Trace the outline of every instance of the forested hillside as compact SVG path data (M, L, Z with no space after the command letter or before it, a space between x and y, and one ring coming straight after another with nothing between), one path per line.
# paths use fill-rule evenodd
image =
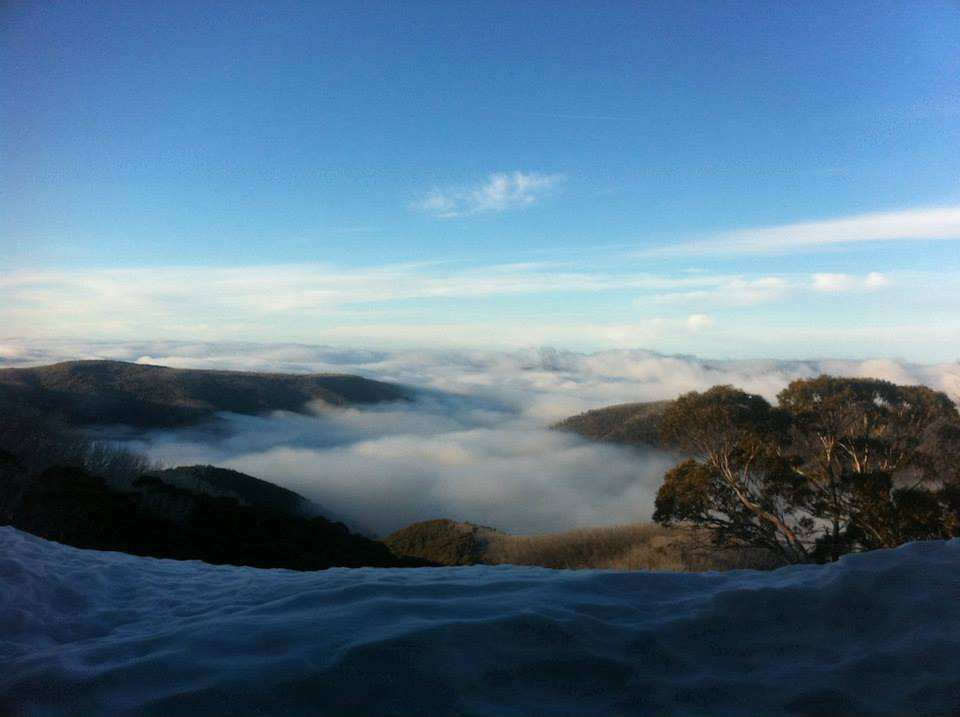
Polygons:
M116 361L91 360L65 362L41 367L0 369L0 408L25 406L60 418L70 425L122 424L139 428L167 428L199 422L221 411L255 415L277 410L300 411L312 400L334 405L400 400L410 395L403 387L352 375L330 374L289 374L210 370L181 369Z
M657 401L655 402L625 403L588 411L565 419L554 425L556 429L574 432L595 440L635 445L664 446L658 431L659 421L673 401Z

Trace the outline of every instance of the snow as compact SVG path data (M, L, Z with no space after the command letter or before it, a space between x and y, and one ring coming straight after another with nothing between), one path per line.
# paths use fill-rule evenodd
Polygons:
M219 566L73 549L4 526L0 534L0 713L16 715L663 715L955 715L960 713L960 541L914 543L896 549L846 557L835 565L790 567L776 571L686 574L591 571L570 572L512 566L418 569L336 569L312 573Z

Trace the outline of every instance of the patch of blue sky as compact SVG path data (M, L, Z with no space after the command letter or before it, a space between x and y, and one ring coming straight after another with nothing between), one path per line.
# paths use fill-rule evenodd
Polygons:
M395 312L432 326L469 309L464 321L500 321L512 341L533 323L538 337L570 340L564 317L678 322L693 314L688 350L768 352L760 342L720 336L725 316L760 334L776 322L852 328L895 319L938 337L960 306L959 218L924 214L929 209L960 207L960 12L948 1L926 3L805 4L659 2L586 5L574 2L472 3L390 2L364 7L349 3L107 3L9 4L0 9L0 62L7 68L0 97L0 241L7 273L19 276L1 288L5 326L51 335L81 327L101 337L110 335L103 297L162 314L164 271L192 278L236 268L263 297L239 295L238 280L218 275L177 300L216 307L198 326L196 339L244 339L243 331L301 340L335 340L300 315L299 289L323 297L323 310ZM620 330L590 339L598 346L660 340L659 334ZM871 226L838 244L838 221ZM541 264L513 272L512 289L504 290L501 264ZM862 350L891 351L892 342L876 332ZM671 286L637 286L625 278L653 274ZM940 351L905 338L903 346L919 357ZM446 340L440 330L418 334L427 344ZM677 280L698 276L711 281L692 289ZM774 227L775 251L756 232ZM393 287L380 274L403 264ZM172 315L152 326L177 327ZM700 291L678 303L670 294Z

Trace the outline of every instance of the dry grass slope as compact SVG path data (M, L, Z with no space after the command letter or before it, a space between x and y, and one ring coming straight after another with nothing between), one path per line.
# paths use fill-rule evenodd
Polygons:
M540 566L559 569L595 569L673 571L684 572L749 568L768 569L781 565L768 551L751 548L719 548L711 544L707 533L681 529L673 529L649 523L573 530L569 532L534 536L493 535L489 539L484 562Z
M712 544L708 532L676 528L668 528L650 523L580 529L562 533L527 536L510 535L491 528L448 520L434 520L413 524L383 540L396 556L427 560L440 565L496 564L532 565L558 569L595 569L673 571L685 572L747 568L762 569L778 567L781 563L766 550L753 548L720 548Z

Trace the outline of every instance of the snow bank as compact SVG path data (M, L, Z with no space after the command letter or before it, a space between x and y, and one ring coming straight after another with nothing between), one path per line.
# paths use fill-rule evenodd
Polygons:
M960 540L911 544L898 549L848 557L834 565L793 567L770 573L678 574L555 571L523 567L333 570L312 573L216 566L72 549L5 527L0 532L0 712L16 715L646 715L956 715L960 709Z

